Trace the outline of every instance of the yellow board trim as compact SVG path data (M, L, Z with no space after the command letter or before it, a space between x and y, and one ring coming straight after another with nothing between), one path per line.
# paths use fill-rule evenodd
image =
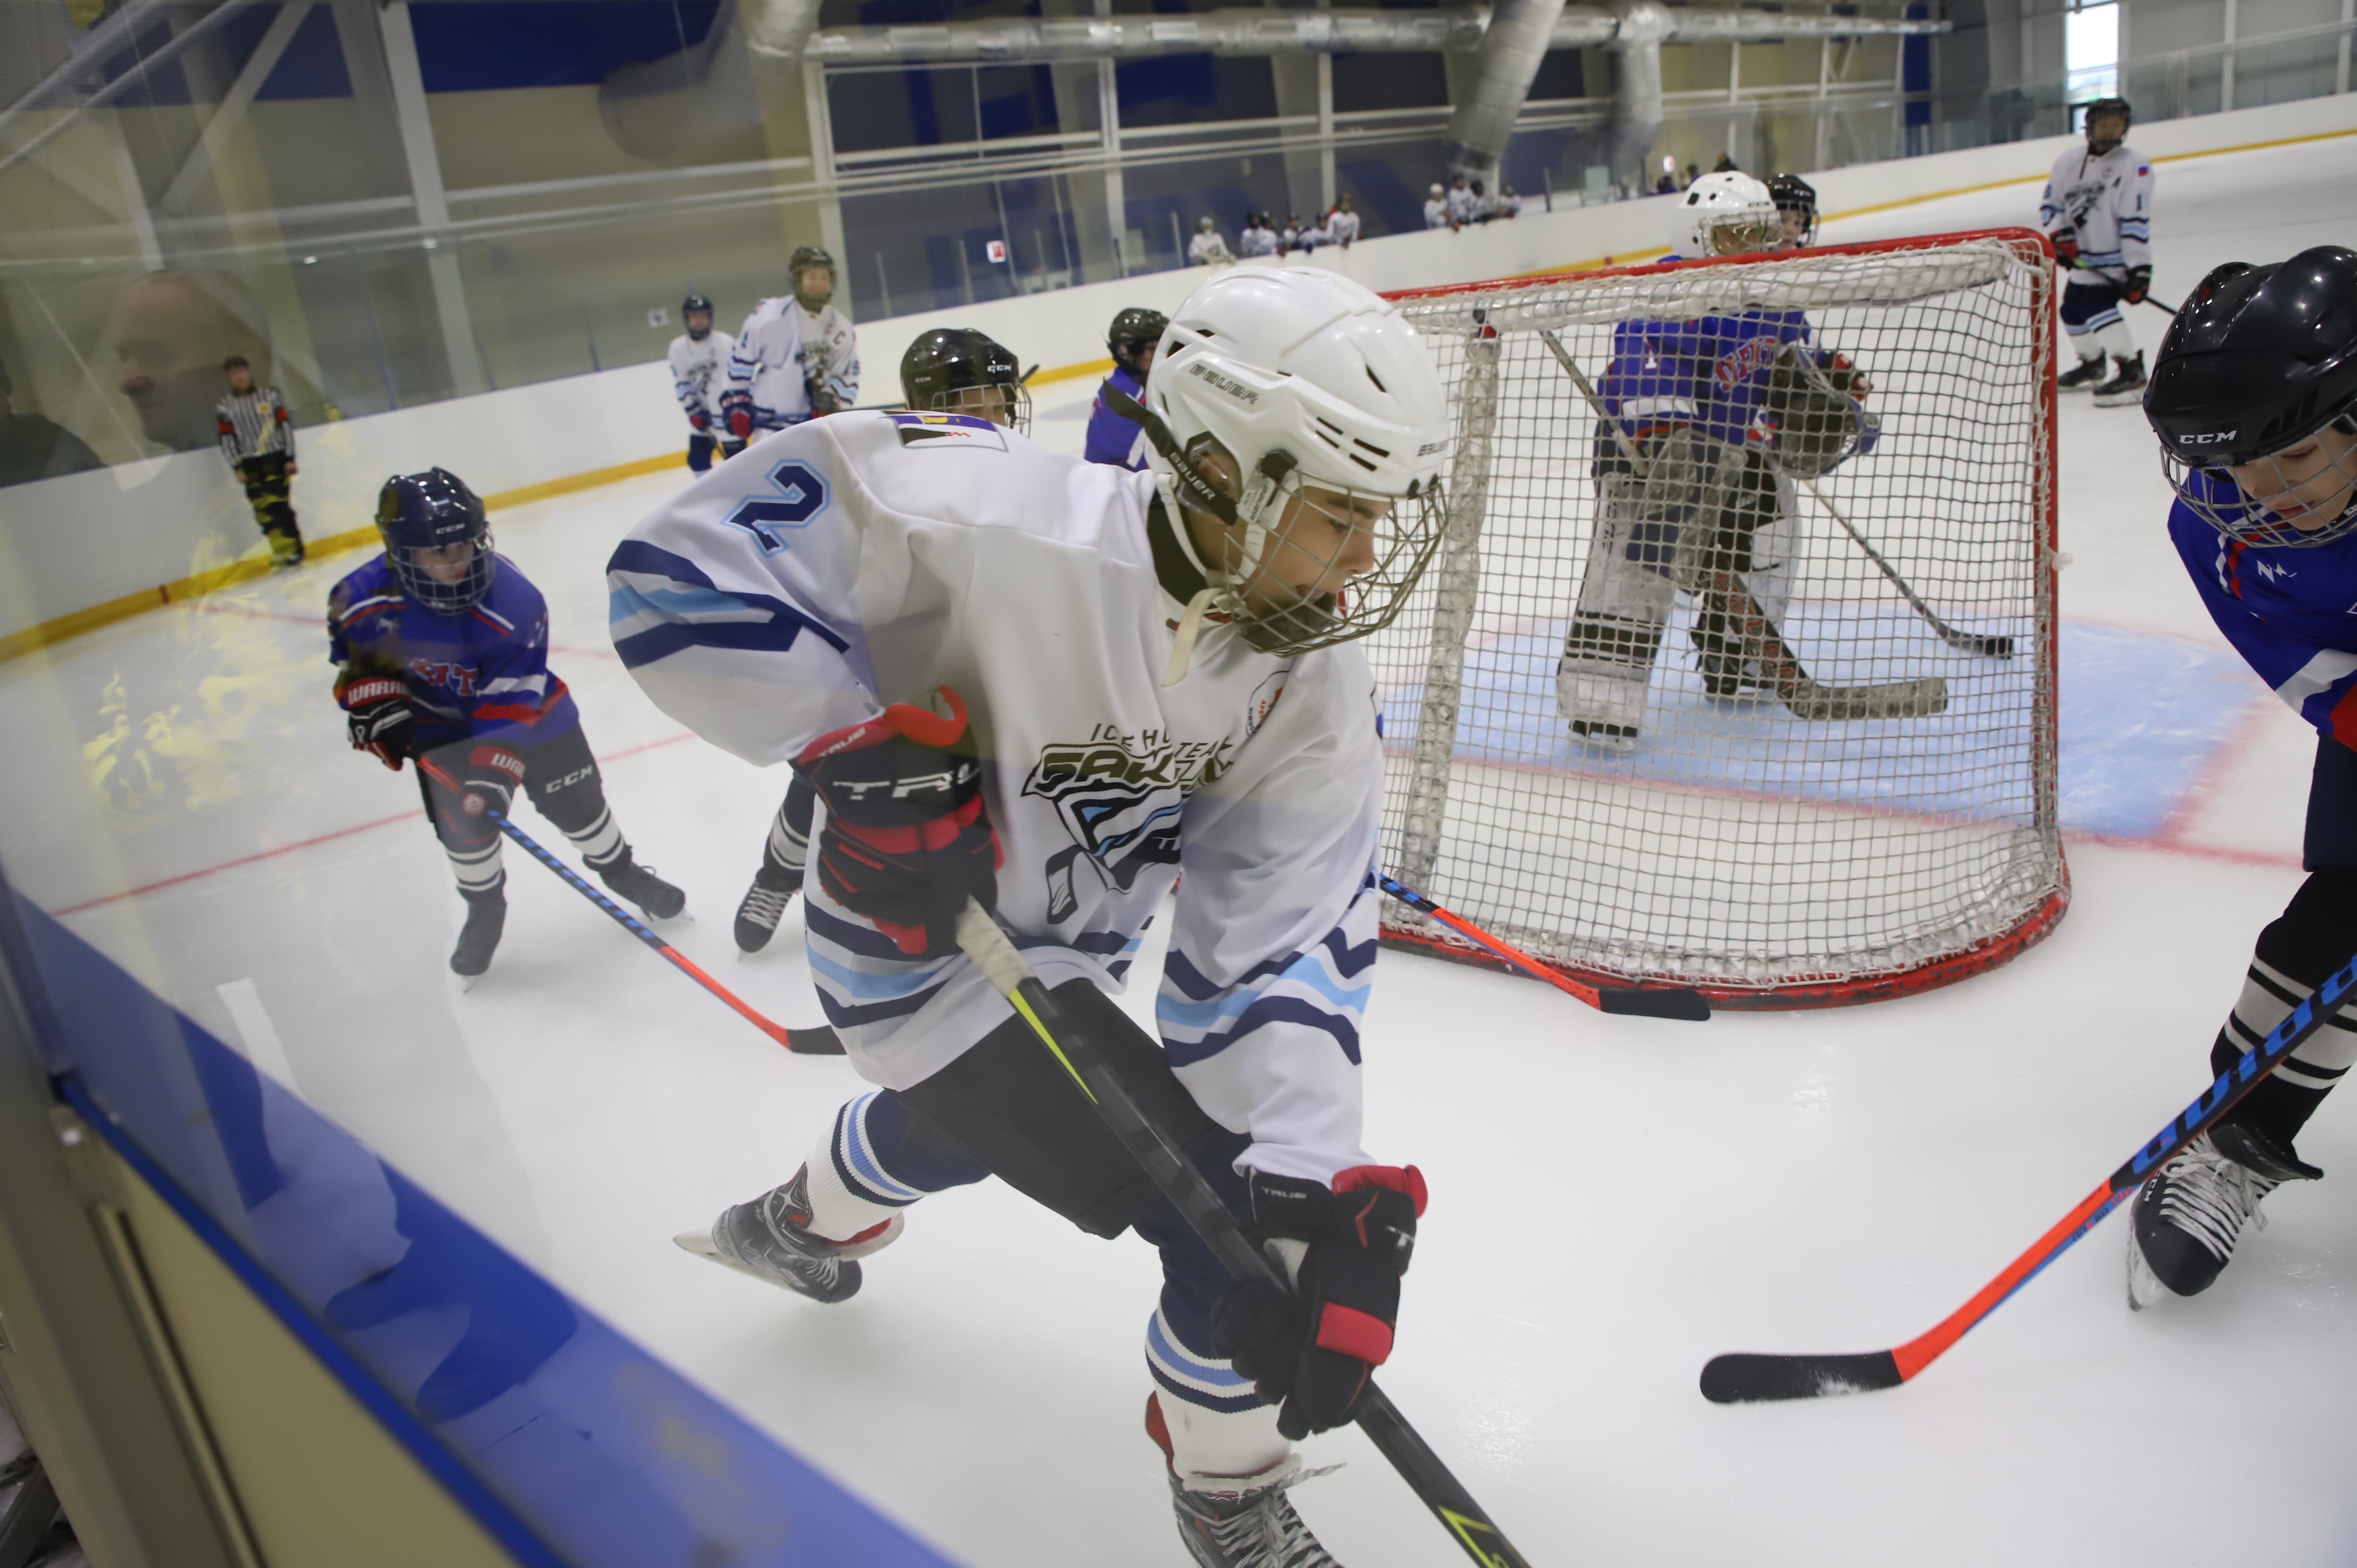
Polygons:
M94 606L0 637L0 664L166 606L188 601L269 574L273 567L266 554L242 560ZM684 463L682 455L670 453L491 494L484 498L487 510L493 512L662 471ZM378 545L379 536L373 525L306 541L307 559L317 559Z
M1025 384L1034 386L1090 375L1109 373L1114 367L1114 362L1110 357L1051 369L1035 371Z

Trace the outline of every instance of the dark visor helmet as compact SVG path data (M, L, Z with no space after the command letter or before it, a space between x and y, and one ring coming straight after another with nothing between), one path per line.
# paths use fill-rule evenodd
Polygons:
M1157 346L1168 325L1168 317L1160 312L1142 307L1130 307L1120 312L1114 318L1108 331L1108 349L1118 364L1135 374L1137 356L1145 350Z
M1027 435L1030 425L1030 403L1015 355L981 331L963 328L938 328L920 335L905 352L899 369L905 403L912 410L983 413L976 401L963 395L974 388L999 388L1008 426Z
M714 308L711 299L699 294L690 293L683 300L681 308L683 326L688 326L686 318L691 313L701 310L707 316L705 335L712 329ZM705 334L696 334L690 326L690 337L699 338Z
M2106 97L2093 101L2084 107L2082 123L2086 132L2091 151L2099 156L2108 153L2119 145L2118 139L2098 142L2093 129L2099 118L2118 117L2126 127L2133 124L2133 112L2127 101L2118 97Z
M2279 264L2229 263L2213 271L2184 304L2158 349L2143 408L2160 443L2165 473L2188 507L2227 537L2255 546L2316 546L2357 532L2357 504L2344 502L2337 516L2314 531L2298 529L2244 493L2227 469L2266 461L2330 425L2346 434L2357 426L2357 252L2330 244L2312 248ZM2344 469L2357 470L2357 451L2341 460Z
M1779 213L1792 211L1801 213L1804 220L1804 230L1797 243L1805 248L1815 243L1820 223L1817 192L1809 183L1794 175L1780 173L1768 182L1770 196Z
M459 615L479 603L490 591L498 566L484 504L462 480L443 467L389 479L381 490L376 519L388 559L405 595L420 606L438 614ZM455 582L445 582L429 574L416 558L418 551L444 549L464 543L473 547L464 575Z

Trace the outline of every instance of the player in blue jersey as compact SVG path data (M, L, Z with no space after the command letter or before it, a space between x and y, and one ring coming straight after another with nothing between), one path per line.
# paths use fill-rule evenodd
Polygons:
M1875 446L1879 425L1863 403L1871 385L1843 354L1820 347L1801 311L1752 310L1683 320L1630 320L1615 329L1612 357L1598 387L1601 407L1595 467L1599 494L1598 521L1557 675L1558 704L1577 737L1595 746L1629 746L1641 734L1649 681L1677 593L1694 595L1697 607L1691 636L1707 694L1721 699L1770 695L1807 720L1928 715L1945 705L1945 687L1933 680L1831 689L1813 681L1783 641L1781 628L1799 546L1793 478L1812 478ZM1767 185L1736 171L1700 177L1682 199L1686 260L1779 250L1784 243L1778 208Z
M1164 314L1138 306L1120 311L1109 328L1108 346L1116 366L1105 383L1134 402L1142 402L1159 339L1168 322ZM1083 456L1089 461L1142 471L1148 466L1146 440L1141 427L1109 406L1102 392L1092 403L1087 426Z
M2280 918L2261 931L2241 995L2211 1048L2212 1070L2226 1072L2357 950L2357 252L2328 244L2269 266L2230 263L2212 273L2182 308L2158 354L2145 406L2179 497L2167 521L2171 538L2220 630L2278 695L2319 732L2302 855L2308 876ZM2284 1181L2321 1176L2295 1152L2295 1136L2357 1058L2357 1018L2346 1013L2287 1057L2216 1125L2146 1183L2136 1202L2128 1252L2131 1305L2204 1291L2222 1270L2263 1197Z
M439 468L390 479L381 492L376 521L385 552L339 581L328 600L329 658L339 668L335 693L348 717L350 743L398 771L406 758L430 758L459 786L455 789L417 770L427 813L450 861L469 912L449 964L469 985L488 969L505 919L500 833L484 811L511 811L512 796L522 792L576 843L611 891L655 919L678 916L684 894L636 862L604 799L600 777L567 688L547 666L548 615L542 595L512 564L494 552L483 502L456 476Z

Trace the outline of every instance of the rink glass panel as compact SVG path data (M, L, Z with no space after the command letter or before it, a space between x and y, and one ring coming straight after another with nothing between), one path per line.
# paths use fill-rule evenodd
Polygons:
M1400 296L1453 388L1452 532L1404 614L1366 645L1377 681L1389 774L1383 830L1385 865L1451 909L1572 973L1701 986L1727 1004L1787 1007L1864 1000L1953 980L2003 960L2049 929L2068 898L2055 808L2053 328L2050 262L2037 235L2007 231L1410 293ZM1813 679L1833 688L1940 677L1949 699L1936 716L1807 722L1776 701L1707 696L1692 639L1695 603L1681 592L1653 663L1640 736L1631 746L1595 746L1575 736L1557 703L1555 678L1599 513L1592 407L1539 335L1551 329L1593 386L1602 381L1618 322L1682 320L1747 306L1804 310L1820 346L1846 353L1870 378L1880 441L1815 481L1925 603L1958 633L2012 637L2010 659L1961 653L1943 641L1804 487L1785 487L1799 541L1783 636ZM1460 947L1421 916L1390 908L1386 935L1457 953ZM1452 680L1456 730L1445 742L1422 729L1448 723ZM1482 331L1495 331L1495 377L1483 363Z

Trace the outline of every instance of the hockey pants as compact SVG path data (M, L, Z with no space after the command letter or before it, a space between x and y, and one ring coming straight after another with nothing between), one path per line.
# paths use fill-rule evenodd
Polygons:
M2083 360L2099 360L2107 353L2119 360L2132 359L2137 351L2122 311L2123 296L2119 288L2105 281L2082 281L2074 276L2067 283L2060 308L2061 317L2072 346Z
M270 453L242 459L235 467L261 532L271 545L274 560L284 564L302 561L305 552L291 499L291 479L287 472L288 456L282 453Z
M603 871L628 854L629 848L603 797L601 776L582 728L578 725L534 746L502 742L524 762L525 778L515 792L515 804L528 795L538 811L580 849L592 870ZM461 892L487 893L504 885L500 833L488 819L465 814L457 794L419 769L418 778L426 812L449 859ZM478 742L468 736L429 748L423 754L455 779L467 779L470 754Z
M1730 607L1702 586L1713 573L1733 573L1775 627L1781 628L1799 540L1789 486L1758 455L1726 446L1681 427L1647 440L1641 478L1617 452L1599 458L1598 519L1556 679L1560 709L1579 734L1631 739L1641 727L1648 684L1676 594L1683 589L1697 597L1693 639L1709 695L1732 696L1757 682L1757 667L1730 626Z
M1130 1230L1160 1251L1164 1283L1146 1331L1146 1360L1180 1470L1220 1475L1253 1474L1280 1460L1290 1446L1275 1431L1275 1413L1220 1353L1211 1329L1211 1310L1230 1283L1226 1272L1103 1122L1092 1102L1018 1017L1003 1024L944 1069L908 1090L870 1092L843 1106L809 1161L813 1230L841 1240L873 1227L930 1193L996 1176L1092 1235L1112 1239ZM1232 1165L1250 1140L1212 1122L1171 1072L1164 1048L1088 980L1055 986L1058 1002L1123 1079L1150 1119L1178 1143L1235 1213L1248 1212L1244 1185Z
M2309 802L2303 859L2309 875L2279 918L2261 932L2241 995L2212 1047L2212 1073L2222 1073L2266 1036L2313 990L2357 952L2357 753L2336 740L2320 736ZM2287 1148L2330 1090L2357 1062L2357 1017L2346 1012L2290 1054L2223 1119L2263 1133Z
M715 451L722 445L719 439L708 432L697 431L691 434L686 457L686 466L694 472L700 474L709 471L714 465Z

